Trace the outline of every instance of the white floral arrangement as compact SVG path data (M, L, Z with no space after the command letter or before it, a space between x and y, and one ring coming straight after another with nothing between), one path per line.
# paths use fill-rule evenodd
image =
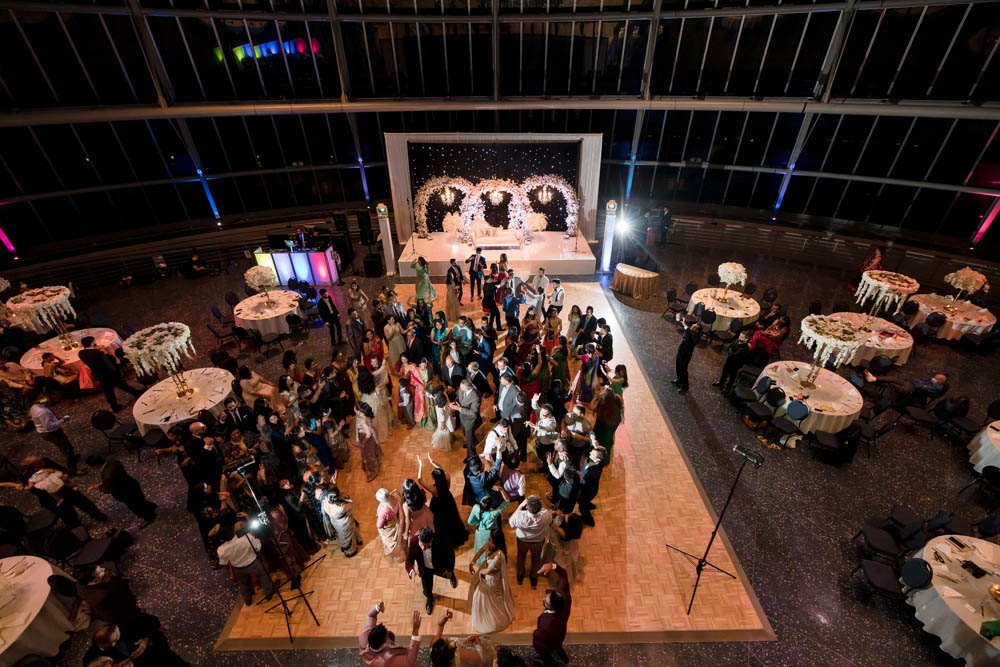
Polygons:
M246 284L253 289L259 290L263 287L270 287L277 284L277 277L274 270L271 267L263 265L259 265L250 268L245 272L244 277Z
M718 275L723 284L730 285L745 284L747 279L747 274L744 266L738 263L732 262L726 262L718 266Z
M527 196L535 190L546 186L558 190L564 198L566 214L566 230L565 237L569 238L576 234L579 216L579 200L575 189L562 177L553 174L533 175L527 178L521 185Z
M539 232L543 231L547 228L548 224L546 216L540 213L530 213L526 222L528 228L532 231Z
M62 322L73 318L77 315L70 302L71 292L69 288L64 286L46 286L25 291L9 299L6 303L7 308L11 311L15 320L37 332L41 332L60 327Z
M442 227L444 232L449 233L458 233L461 229L461 220L456 212L448 212L442 220Z
M801 322L801 333L799 341L814 352L814 363L818 366L824 366L829 360L837 367L853 358L857 350L871 333L838 318L824 315L808 315Z
M901 306L908 296L916 292L920 286L917 281L903 274L879 270L870 270L864 272L856 292L856 302L863 306L868 300L872 300L872 312L877 312L882 309L889 310L895 304L894 313L898 313Z
M466 179L459 177L442 176L431 179L422 184L414 197L414 210L417 232L420 237L426 237L428 233L427 220L427 211L430 198L435 191L448 187L461 191L465 196L473 186L471 182Z
M495 236L497 229L489 224L485 219L479 218L473 221L470 227L470 232L474 238L488 237Z
M509 222L508 229L521 231L526 242L530 242L531 232L525 227L528 216L533 212L529 197L520 185L508 179L485 179L477 183L466 193L459 210L459 214L463 222L463 227L460 233L461 241L471 243L473 238L470 228L474 220L485 217L485 203L482 199L482 195L495 191L504 192L510 194L511 198L508 204L508 214Z
M0 278L0 293L2 293L7 290L10 286L10 285L9 281L1 277Z
M960 290L960 292L966 292L971 295L981 289L985 292L989 292L989 285L986 276L967 266L959 270L948 274L944 276L944 280L950 285Z
M132 335L123 343L122 348L125 355L139 371L145 374L154 374L162 369L172 374L179 372L181 357L191 357L196 353L192 342L190 328L185 324L177 322L168 322L145 328Z

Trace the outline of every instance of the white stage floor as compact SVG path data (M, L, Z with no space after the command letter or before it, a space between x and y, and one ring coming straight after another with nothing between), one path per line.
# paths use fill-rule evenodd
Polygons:
M546 273L554 277L572 275L593 275L596 270L596 259L589 245L583 237L566 239L563 232L535 232L531 245L526 245L522 249L484 250L483 254L488 263L498 262L501 252L506 253L511 267L521 276L535 273L539 267L545 267ZM416 274L411 265L418 256L423 256L429 265L430 276L445 276L451 258L455 258L465 270L464 260L475 252L475 247L460 243L456 234L444 232L431 233L429 239L418 239L414 234L408 240L398 261L400 275L412 277Z

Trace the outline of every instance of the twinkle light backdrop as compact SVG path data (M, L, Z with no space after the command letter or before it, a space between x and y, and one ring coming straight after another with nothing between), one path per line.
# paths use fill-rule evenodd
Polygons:
M411 191L411 198L425 181L440 176L460 176L474 183L482 179L505 178L519 183L531 175L556 174L566 179L574 188L578 188L578 169L580 154L580 142L514 143L429 143L409 142L408 147ZM546 215L549 222L548 231L565 231L565 200L554 190L549 204L541 204L533 192L531 200L534 211ZM433 194L428 205L427 220L429 232L441 231L441 222L446 212L458 211L463 195L456 190L454 202L448 207L441 200L439 191ZM509 195L505 194L502 205L496 206L486 203L486 219L492 226L507 227Z

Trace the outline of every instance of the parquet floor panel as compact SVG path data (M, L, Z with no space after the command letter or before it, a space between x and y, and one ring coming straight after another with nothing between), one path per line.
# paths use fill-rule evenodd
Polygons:
M663 546L668 543L700 556L711 534L715 517L647 381L666 382L670 379L645 377L599 283L566 283L566 305L594 306L596 316L608 318L614 338L614 364L626 364L630 385L625 392L625 421L618 429L612 464L602 477L595 528L586 528L580 543L586 562L583 578L572 586L573 605L567 643L597 643L667 641L737 641L774 639L774 634L722 530L709 555L709 561L738 576L731 578L706 567L690 617L685 612L696 576L694 561ZM411 613L425 607L419 581L409 581L402 564L385 559L375 525L377 488L399 489L406 477L417 477L416 459L430 451L431 430L398 428L383 446L384 456L379 477L366 483L356 452L339 477L338 486L354 500L364 544L357 556L348 560L332 542L322 562L311 568L303 584L320 624L316 626L301 600L293 602L291 624L296 648L357 647L357 636L373 603L383 599L386 609L381 620L403 640L409 631ZM280 613L264 613L266 605L240 606L234 611L217 644L218 649L289 648L284 619ZM544 579L534 591L527 582L518 587L514 574L514 531L506 527L510 577L518 607L515 622L496 638L501 644L529 643L546 590ZM457 555L458 588L452 589L446 580L435 580L436 619L446 606L456 613L448 634L463 635L472 632L467 605L472 535ZM450 472L453 493L461 500L463 447L457 439L452 453L432 452L436 462ZM549 487L529 462L525 465L529 491L544 496ZM479 305L466 304L463 313L480 317ZM434 624L425 619L422 630L426 637L433 632ZM414 286L398 285L404 302ZM484 438L491 424L488 419L479 434Z

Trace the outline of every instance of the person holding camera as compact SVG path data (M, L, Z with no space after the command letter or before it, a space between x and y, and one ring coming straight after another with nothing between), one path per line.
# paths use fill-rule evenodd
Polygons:
M240 520L234 525L222 525L218 533L222 542L217 549L219 565L230 565L236 577L240 593L246 607L252 604L254 593L251 577L255 575L265 595L265 600L269 600L274 594L273 584L258 554L261 547L261 541L250 532L245 521Z

